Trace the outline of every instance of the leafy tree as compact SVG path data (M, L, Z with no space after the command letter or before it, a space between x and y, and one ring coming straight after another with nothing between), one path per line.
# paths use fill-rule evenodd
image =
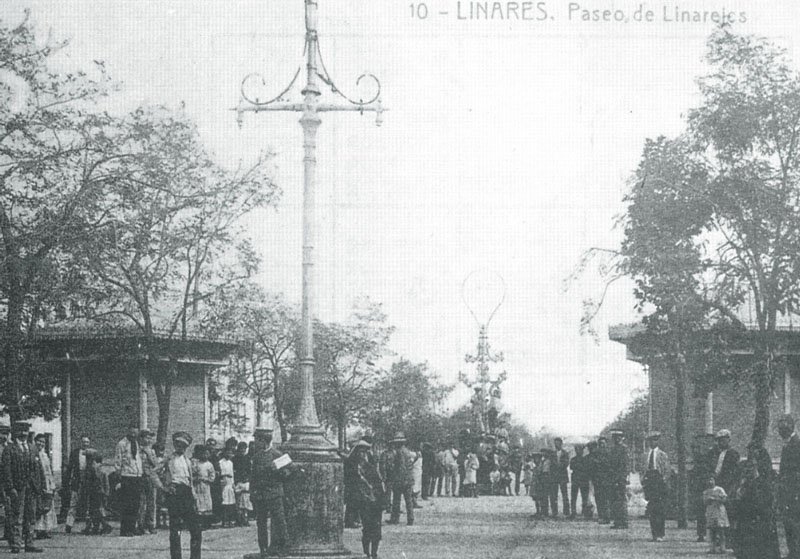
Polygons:
M287 382L295 364L296 356L295 351L298 323L296 310L285 302L282 297L265 293L263 289L251 283L247 283L234 289L225 289L209 303L203 322L203 331L212 336L231 335L237 339L237 350L232 357L230 365L219 372L225 379L228 394L234 402L246 398L255 401L257 427L261 425L261 418L265 403L272 398L278 424L281 431L281 440L288 440L286 405L287 406Z
M635 293L643 311L651 314L647 321L649 333L661 333L660 343L653 335L650 342L667 344L653 353L673 361L664 364L682 386L685 371L696 371L693 381L709 389L721 373L729 373L725 353L731 339L751 350L753 358L737 362L752 383L755 408L752 443L763 445L769 427L769 400L776 372L781 370L776 335L780 315L796 314L800 274L800 202L798 151L798 130L800 126L800 78L791 68L785 51L761 38L734 34L725 26L711 34L708 43L709 72L698 80L703 102L688 114L686 133L675 139L658 138L647 142L628 202L628 210L623 221L626 238L621 251L612 251L605 269L610 280L626 276L636 279ZM749 309L755 313L755 324L742 324ZM598 306L590 304L584 324L592 317Z
M346 448L346 429L350 421L357 415L361 415L368 405L374 387L384 374L377 362L388 353L387 343L394 328L386 323L386 317L379 304L365 300L358 302L350 319L345 324L315 322L315 354L316 364L315 387L316 403L322 421L335 428L340 449Z
M93 76L84 71L60 72L52 68L52 57L67 45L49 40L43 45L38 44L35 27L26 19L14 27L0 20L0 186L0 315L4 319L0 341L0 401L13 416L43 415L52 418L57 411L57 400L51 396L54 380L30 365L23 348L26 336L31 339L37 325L82 278L70 270L67 254L70 247L83 241L102 225L105 216L96 210L110 183L119 177L121 163L125 157L110 140L108 130L114 124L108 116L96 110L95 102L109 91L109 84L101 62L95 65Z
M121 121L115 142L130 158L126 161L124 177L116 181L102 201L104 212L113 217L106 226L97 231L81 251L82 264L97 278L94 304L86 305L86 313L90 318L132 324L147 340L143 350L149 358L148 383L154 387L159 407L158 440L165 441L168 425L172 382L175 374L175 357L169 355L173 365L166 374L156 363L157 352L153 344L157 334L173 339L186 339L190 333L190 322L199 318L198 305L205 303L225 286L232 286L249 277L256 270L257 258L239 224L240 218L254 209L275 204L279 191L268 175L269 154L262 154L252 165L231 171L217 165L202 145L195 125L181 113L158 107L145 107L136 110Z
M442 438L441 428L443 420L435 410L451 391L453 387L440 385L436 375L430 371L426 363L413 363L405 358L393 363L385 376L377 382L372 392L373 396L367 409L366 420L376 434L389 440L395 431L403 430L411 442L419 443L425 441L432 443Z

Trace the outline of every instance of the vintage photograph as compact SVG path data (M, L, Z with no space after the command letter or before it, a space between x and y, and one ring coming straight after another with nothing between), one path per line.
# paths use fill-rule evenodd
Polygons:
M583 0L579 1L345 0L5 0L0 3L0 508L4 525L0 552L66 559L166 558L571 559L577 557L617 559L730 556L740 559L800 558L800 274L800 5L788 0Z

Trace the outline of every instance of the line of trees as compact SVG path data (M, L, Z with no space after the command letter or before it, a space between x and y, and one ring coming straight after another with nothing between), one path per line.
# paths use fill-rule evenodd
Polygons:
M66 321L133 330L145 339L143 350L148 357L148 380L155 389L159 407L158 438L163 441L167 433L174 364L167 373L154 366L155 353L150 349L156 335L177 339L188 337L203 313L204 307L225 288L238 284L253 274L259 261L240 225L240 218L255 209L275 206L281 193L270 177L270 152L234 169L221 167L203 145L195 123L180 109L145 105L123 114L112 114L99 108L103 99L114 95L118 86L112 83L100 61L89 70L63 71L54 66L53 57L68 45L48 40L43 45L28 17L15 26L0 21L0 276L0 406L14 417L44 416L52 419L59 411L53 388L59 381L34 364L26 348L40 327Z
M697 79L701 103L687 114L685 131L675 137L648 138L625 200L627 207L619 222L625 234L619 250L590 250L592 256L604 255L603 266L609 283L626 276L635 280L634 294L646 328L642 346L648 363L671 375L677 390L675 406L678 476L681 493L679 521L686 522L686 393L689 380L701 394L732 378L752 386L754 409L752 443L763 446L770 423L769 407L772 388L787 362L779 353L779 318L797 314L800 284L800 79L785 50L763 38L733 33L728 26L720 26L707 41L708 72ZM583 326L588 325L603 301L588 304ZM729 347L746 348L752 357L733 360Z

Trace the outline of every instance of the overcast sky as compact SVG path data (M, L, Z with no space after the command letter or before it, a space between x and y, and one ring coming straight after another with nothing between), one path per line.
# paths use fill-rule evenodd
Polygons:
M469 20L470 1L432 0L423 8L406 0L319 0L319 33L324 62L340 89L358 98L355 79L366 71L380 77L387 112L380 128L370 115L324 113L318 137L318 315L324 320L344 320L354 299L364 295L382 303L396 331L390 346L399 355L428 362L444 381L455 382L459 370L473 372L463 356L476 349L477 325L461 298L462 281L477 268L502 275L508 293L488 328L493 349L505 353L505 362L493 369L509 372L504 388L505 407L534 430L546 425L566 435L594 435L647 383L639 365L626 361L624 348L605 339L608 325L636 320L629 284L615 284L596 322L600 342L578 335L582 299L599 296L603 282L588 273L564 291L565 281L589 246L615 247L620 236L612 224L623 209L622 198L646 137L679 133L686 111L698 102L694 78L703 72L704 42L714 23L679 23L680 10L733 13L736 29L773 37L794 51L800 8L789 0L767 3L713 0L702 2L542 2L525 14L534 20ZM18 21L26 5L41 29L72 41L60 63L85 67L92 59L104 60L111 75L123 84L112 108L121 110L143 103L180 105L198 122L207 145L226 163L251 160L260 149L275 150L275 179L286 193L278 209L253 215L248 224L265 261L259 282L299 301L302 185L302 139L297 114L248 114L240 131L233 115L242 78L255 71L267 76L265 94L283 90L303 60L303 0L241 1L92 1L0 2L2 20ZM584 10L618 9L622 22L583 22ZM495 303L488 297L469 301L477 313ZM464 388L451 403L454 408L468 398ZM327 90L322 100L337 100Z

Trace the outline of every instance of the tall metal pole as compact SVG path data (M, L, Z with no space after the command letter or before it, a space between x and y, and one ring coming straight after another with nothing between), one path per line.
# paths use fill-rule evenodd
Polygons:
M356 83L367 76L377 83L377 93L368 101L355 101L344 95L334 84L321 59L317 31L317 0L305 0L305 23L306 81L302 91L303 103L284 102L282 97L291 90L301 70L297 72L288 87L276 97L266 102L248 96L246 89L247 78L243 81L237 119L241 125L244 112L279 111L302 112L300 122L303 132L303 179L302 301L300 357L301 391L299 409L290 431L291 439L280 446L307 472L293 478L285 484L287 521L289 540L286 548L277 552L284 557L352 557L342 543L343 523L343 473L341 459L336 451L338 447L327 439L318 418L314 397L314 351L313 318L316 287L314 272L314 250L316 238L315 193L316 163L316 135L321 122L319 112L342 111L374 112L379 126L384 109L379 99L381 83L371 74L361 76ZM349 104L320 104L320 81L329 86L332 92L347 100Z

